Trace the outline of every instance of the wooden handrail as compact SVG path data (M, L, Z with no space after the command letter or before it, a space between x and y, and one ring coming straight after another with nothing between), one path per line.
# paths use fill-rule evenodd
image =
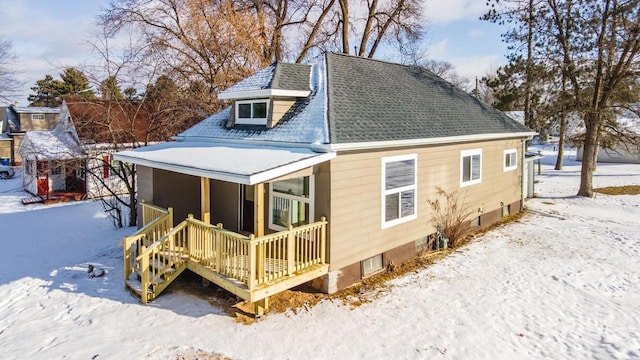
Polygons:
M196 219L190 216L174 228L167 228L162 235L158 237L158 228L152 224L162 227L168 225L172 212L168 211L166 215L144 227L137 233L124 239L125 251L125 280L136 270L141 276L142 301L147 302L147 292L153 284L158 282L164 270L174 266L180 261L194 261L224 276L245 284L250 291L259 286L292 276L315 265L325 263L326 235L327 220L323 217L320 221L295 228L290 226L287 230L260 237L246 236L224 229L222 224L212 225ZM135 257L131 267L131 247L137 243L139 253ZM151 238L155 241L150 243L145 242Z

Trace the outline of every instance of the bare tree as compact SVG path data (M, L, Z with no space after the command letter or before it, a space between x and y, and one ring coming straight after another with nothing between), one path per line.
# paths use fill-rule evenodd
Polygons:
M194 124L195 120L202 118L202 114L192 109L190 101L184 101L182 95L188 91L179 88L175 81L166 75L160 76L160 67L154 52L148 52L149 44L142 42L130 42L125 49L113 50L110 45L108 33L104 33L97 36L89 45L96 56L96 62L85 71L95 86L104 85L107 78L111 86L103 86L110 94L119 92L119 87L115 84L122 84L128 88L128 93L137 93L137 89L144 89L142 93L133 100L122 96L112 96L98 100L68 99L67 105L72 114L77 133L89 157L87 171L98 196L103 199L103 206L118 225L122 224L121 216L125 213L122 209L127 209L129 214L128 225L135 225L137 221L137 201L136 166L113 160L111 154L123 150L147 145L154 142L166 141L179 132Z
M201 84L199 89L206 91L205 111L210 113L220 109L220 104L215 97L217 93L269 63L272 59L266 57L269 53L265 48L264 22L257 19L255 13L238 2L230 0L217 1L193 0L120 0L112 2L109 8L101 15L101 23L111 32L121 31L132 26L143 38L147 45L146 50L159 60L164 72L175 74L180 85L185 86L197 82Z
M463 89L468 90L470 83L470 79L459 75L456 70L454 65L446 61L442 61L430 59L418 64L419 65L424 67L440 77L446 80L454 85Z
M0 100L11 102L13 98L17 97L23 82L18 81L16 77L17 71L15 67L17 58L13 50L12 43L8 40L0 39Z
M352 36L356 41L355 54L361 57L373 58L382 43L386 41L400 47L420 39L424 29L422 24L423 0L393 0L381 2L377 0L368 0L362 3L339 0L339 9L331 20L336 30L332 35L339 34L342 52L349 54L351 50L349 40Z
M637 82L640 71L640 1L627 1L620 3L616 0L590 1L581 2L548 0L549 14L548 29L552 36L548 39L553 40L562 55L564 73L572 89L575 104L582 116L585 128L579 196L593 197L592 181L599 147L607 127L614 124L611 120L617 105L638 102L637 93L626 91ZM563 20L570 17L574 22L568 28Z

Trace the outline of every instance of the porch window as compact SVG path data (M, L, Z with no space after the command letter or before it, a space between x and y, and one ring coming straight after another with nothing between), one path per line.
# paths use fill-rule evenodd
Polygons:
M474 149L472 150L466 150L461 152L461 179L460 186L462 187L480 183L481 179L482 149Z
M261 125L266 125L267 121L268 107L268 99L263 99L261 100L254 100L236 101L236 124Z
M517 150L515 149L504 150L504 172L514 170L517 168Z
M417 216L416 209L417 187L417 154L405 155L382 158L382 187L383 191L382 198L382 228L386 228L415 219Z
M273 230L285 230L291 225L295 227L311 223L313 219L314 180L313 176L308 176L299 178L283 180L272 183L269 189L270 196L269 209L269 228Z

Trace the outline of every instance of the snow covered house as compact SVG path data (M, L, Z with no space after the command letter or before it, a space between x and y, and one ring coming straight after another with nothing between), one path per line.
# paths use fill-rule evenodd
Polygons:
M4 107L0 107L0 159L13 165L19 165L23 162L17 150L27 131L38 130L53 130L56 126L60 108L52 107L27 107L11 105Z
M601 163L617 163L640 164L640 118L636 115L629 111L617 117L616 120L617 125L625 135L624 137L617 134L613 135L609 134L603 135L603 140L609 146L601 146L598 150L597 161ZM583 157L584 147L580 146L577 150L576 155L576 160L581 162Z
M23 186L25 190L40 197L46 202L73 199L93 198L111 195L111 193L126 194L128 190L124 181L116 175L119 164L111 155L117 151L167 139L158 133L165 134L164 129L157 131L145 106L133 101L119 101L75 99L66 99L61 106L53 129L25 132L25 139L19 148L19 152L26 161L23 164Z
M535 132L424 69L329 52L313 65L275 63L218 94L231 105L176 136L175 141L116 153L114 158L137 165L140 199L155 205L142 204L139 232L125 239L125 285L145 302L157 296L182 270L189 269L256 305L256 312L268 306L268 296L306 282L330 294L384 269L389 263L402 263L419 253L436 230L428 200L436 200L439 187L448 192L461 191L477 216L470 220L474 226L487 226L523 208L523 145Z

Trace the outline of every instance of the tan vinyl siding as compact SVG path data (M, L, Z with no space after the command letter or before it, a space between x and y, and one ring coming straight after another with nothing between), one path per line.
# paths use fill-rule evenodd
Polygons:
M56 127L58 119L59 114L55 113L50 113L44 114L45 118L44 120L32 120L32 115L34 114L28 113L19 113L20 121L20 131L41 130L52 130Z
M9 140L4 140L0 141L0 158L10 158L11 160L11 143L13 143Z
M24 137L24 134L14 134L13 137L13 162L17 165L22 163L22 158L18 152L19 147Z
M138 192L138 198L145 201L149 202L153 202L153 168L148 167L140 165L137 165L136 169Z
M211 180L211 220L212 224L222 223L225 229L233 231L238 231L239 213L239 208L240 184L216 180Z
M434 228L429 222L431 215L428 200L435 200L438 186L449 192L458 190L465 194L468 206L477 211L478 216L500 208L500 203L508 204L519 201L521 196L520 172L521 166L521 140L506 140L438 146L427 146L418 148L381 151L339 153L337 157L330 162L331 172L331 207L330 230L331 247L329 256L331 260L331 270L336 270L414 241L434 232ZM417 200L416 207L417 219L408 222L382 229L382 157L417 154ZM481 183L460 188L460 151L482 148L482 164ZM518 171L503 172L504 150L517 148Z
M270 105L271 111L269 122L267 126L270 128L274 127L288 110L292 107L295 102L295 99L276 99L278 98L272 100Z
M190 214L200 218L200 178L159 169L154 169L153 174L153 194L154 204L164 208L174 207L174 221L178 223L186 218Z

